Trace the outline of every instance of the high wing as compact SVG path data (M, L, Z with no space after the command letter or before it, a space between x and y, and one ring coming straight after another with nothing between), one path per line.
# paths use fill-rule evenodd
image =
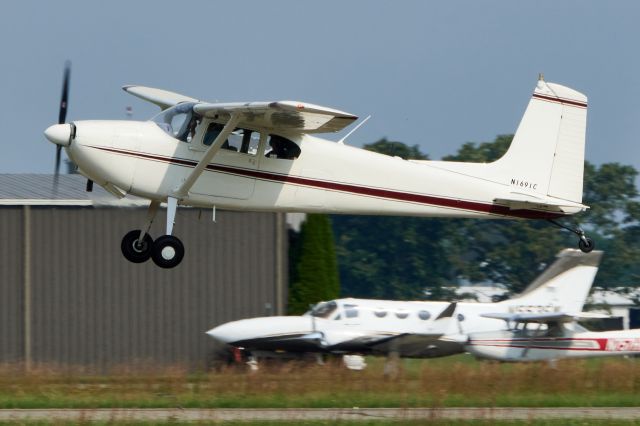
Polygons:
M224 123L232 113L237 113L239 117L238 127L253 129L264 128L301 133L323 133L340 131L359 117L342 111L312 104L292 101L278 101L273 102L223 103L200 103L194 106L194 111L199 114Z
M575 313L553 312L547 312L543 313L491 313L481 314L482 317L497 319L499 319L510 322L533 323L566 322L570 322L580 320L585 320L606 318L610 317L608 315L585 312Z
M258 102L218 103L201 102L197 99L161 89L134 85L123 86L123 90L146 101L153 103L163 110L183 102L198 102L194 107L194 111L199 114L218 121L223 124L227 122L231 115L235 112L239 117L238 127L253 129L260 129L264 128L301 133L322 133L337 132L343 129L357 119L357 116L338 110L313 104L293 101Z
M123 87L124 91L158 106L163 110L171 107L183 102L198 102L198 100L193 98L176 93L161 89L142 86L128 85Z

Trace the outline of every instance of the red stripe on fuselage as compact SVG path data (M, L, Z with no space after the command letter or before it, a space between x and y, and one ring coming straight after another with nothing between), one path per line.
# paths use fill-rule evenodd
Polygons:
M534 98L550 102L565 104L582 108L587 108L587 103L582 102L574 100L568 99L534 93L532 96Z
M548 219L562 217L562 214L533 210L511 210L509 207L495 204L489 204L475 201L451 199L428 195L402 192L381 188L376 188L331 181L325 181L269 172L225 166L214 164L208 164L206 170L269 181L341 192L352 194L412 203L464 210L511 217L533 219ZM197 161L172 157L165 157L147 153L94 146L89 147L117 154L131 156L153 161L163 162L193 168L199 163Z
M516 340L512 339L499 339L473 340L468 344L471 346L478 346L501 347L531 349L556 350L577 351L606 351L607 338L537 338L534 340L520 339ZM565 342L569 344L575 341L585 341L596 342L598 346L597 348L583 348L567 346L549 346L535 345L535 342L543 342L545 341ZM495 342L493 343L484 343L482 342Z

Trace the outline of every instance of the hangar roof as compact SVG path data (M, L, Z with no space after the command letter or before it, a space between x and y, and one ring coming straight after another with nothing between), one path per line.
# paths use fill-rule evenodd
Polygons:
M63 174L59 175L57 192L53 187L54 176L50 174L0 174L0 205L49 205L72 206L121 206L125 205L136 206L147 204L142 200L128 197L120 200L106 191L98 185L94 185L93 192L85 192L86 178L78 174Z

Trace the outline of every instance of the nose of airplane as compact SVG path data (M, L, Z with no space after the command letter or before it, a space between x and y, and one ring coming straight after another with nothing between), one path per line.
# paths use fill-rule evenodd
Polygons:
M220 342L229 344L234 341L238 340L238 331L237 322L229 322L213 328L205 333Z
M64 146L69 146L71 141L72 131L72 124L68 123L62 124L56 124L49 127L45 130L44 134L47 139L53 143L57 145Z

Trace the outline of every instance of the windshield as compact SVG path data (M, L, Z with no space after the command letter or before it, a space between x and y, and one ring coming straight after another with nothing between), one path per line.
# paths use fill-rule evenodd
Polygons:
M335 301L331 301L329 302L323 302L319 303L315 306L313 308L309 313L314 317L327 318L337 309L337 305Z
M200 119L200 117L193 113L193 107L196 103L181 103L163 111L151 119L168 134L175 138L186 142L190 141L190 139L195 134L195 130Z

